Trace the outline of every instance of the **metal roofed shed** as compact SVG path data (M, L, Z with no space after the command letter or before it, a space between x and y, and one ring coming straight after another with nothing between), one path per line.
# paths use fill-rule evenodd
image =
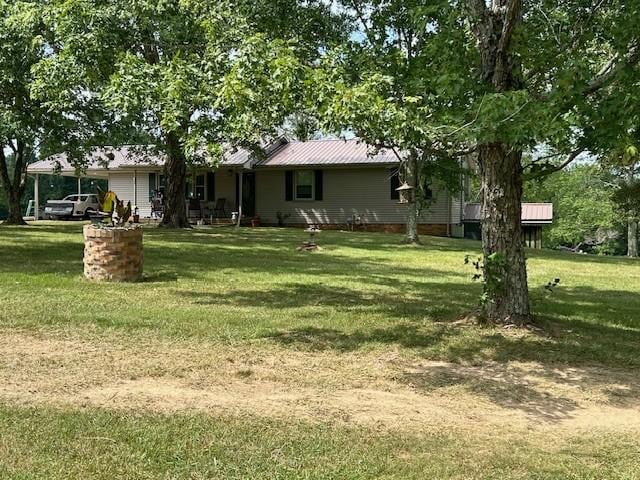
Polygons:
M544 225L551 225L553 221L553 203L522 203L521 222L525 244L529 248L542 248L543 232ZM465 238L477 240L481 240L481 205L478 203L469 203L465 205L463 218Z

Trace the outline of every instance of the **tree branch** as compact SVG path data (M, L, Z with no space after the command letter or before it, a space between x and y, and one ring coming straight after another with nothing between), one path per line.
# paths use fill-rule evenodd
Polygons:
M564 160L558 165L551 165L544 167L540 170L523 175L524 180L529 180L541 178L549 175L563 169L573 162L577 157L585 151L584 147L575 150L566 156ZM533 162L527 166L531 166L534 162Z
M503 54L508 48L517 24L518 24L522 7L522 0L511 0L506 7L506 12L502 30L497 49L499 54Z
M360 4L355 0L349 2L351 6L354 10L364 30L365 36L370 45L373 46L375 42L374 41L374 36L365 19L365 17Z
M621 60L617 60L620 58L616 55L609 60L609 61L591 81L588 85L583 94L587 96L597 91L606 86L626 67L633 66L639 62L640 62L640 42L636 39L632 44L628 50L628 54Z
M15 153L13 154L17 154L17 147L14 145L13 140L9 139L8 141L8 145L10 149Z

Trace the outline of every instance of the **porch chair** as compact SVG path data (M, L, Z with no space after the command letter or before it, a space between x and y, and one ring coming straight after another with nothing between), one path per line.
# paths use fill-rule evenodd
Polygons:
M187 216L189 221L193 220L197 221L203 219L203 213L202 206L199 199L192 198L188 200L187 209Z
M226 205L226 198L218 198L216 201L214 209L213 216L216 218L226 218L229 216L229 212Z
M155 219L155 220L159 219L163 217L164 210L162 202L163 201L159 198L153 198L151 202L151 216L150 214L151 219Z

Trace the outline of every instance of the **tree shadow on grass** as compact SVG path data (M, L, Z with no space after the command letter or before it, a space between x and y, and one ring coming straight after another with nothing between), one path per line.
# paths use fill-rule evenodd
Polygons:
M311 255L295 252L298 237L305 238L301 231L289 229L242 229L232 234L215 230L178 231L150 229L145 235L145 272L151 282L175 281L177 277L207 281L205 276L217 272L238 271L259 283L261 288L197 292L175 291L197 305L218 304L271 309L278 314L289 308L311 307L301 314L306 322L301 331L274 331L272 336L293 346L301 338L308 347L316 337L320 348L329 348L332 343L355 346L368 342L369 331L363 330L354 336L357 326L345 332L307 329L328 326L313 321L329 307L343 312L358 311L358 315L381 314L396 322L400 320L421 326L415 332L405 331L402 337L423 335L434 326L426 320L451 320L475 305L480 286L470 282L465 271L407 266L397 259L390 261L365 255L371 241L381 242L383 248L397 248L396 237L377 234L350 235L339 232L323 232L341 245L353 242L363 249L363 254L349 256L329 251ZM446 335L440 343L438 356L455 361L472 361L477 358L507 362L513 359L563 363L592 363L611 366L640 367L640 295L634 292L580 287L561 289L549 297L537 298L534 306L545 327L546 335L521 337L506 335L498 329L461 329L453 326L454 334ZM79 225L12 227L0 233L0 237L12 241L0 265L0 272L36 274L45 273L67 273L77 277L82 271L82 238ZM536 252L536 256L560 258L564 261L615 263L621 261L550 252ZM459 241L436 239L453 250L458 251ZM63 232L63 237L32 235L32 232ZM375 338L386 338L392 344L397 336L392 331L386 336L378 331ZM418 345L433 343L415 339L404 343ZM277 281L278 275L286 275L287 283ZM327 286L321 282L330 278Z
M640 330L637 321L629 323L628 313L640 311L640 295L630 295L625 302L594 310L592 304L617 293L584 288L575 288L552 300L557 303L574 305L574 318L560 318L548 317L543 320L549 330L539 334L453 323L411 321L409 317L385 327L348 329L326 328L306 325L296 328L271 332L264 337L282 346L298 350L352 352L378 345L395 345L428 359L448 362L419 361L393 379L406 384L420 392L428 393L450 388L461 388L502 408L523 413L532 420L553 423L573 418L585 407L583 400L594 392L597 398L594 402L622 408L640 410L640 378L637 374L640 364ZM626 325L608 325L604 317L611 314L625 321ZM592 321L582 320L587 314L591 315Z
M230 245L239 246L244 244L261 247L289 247L292 252L300 245L310 237L301 228L242 228L238 230L221 230L213 228L199 228L192 230L165 230L153 229L144 231L151 238L157 236L165 240L182 243L189 243L194 242L200 245L204 242L215 242L219 245ZM331 230L327 230L316 236L316 240L321 247L327 249L332 249L336 247L344 247L377 253L429 251L454 251L479 250L479 243L470 240L441 237L423 236L423 244L417 246L403 244L403 235L386 233L368 232L354 232Z
M28 244L14 245L6 249L0 262L0 272L5 272L31 274L40 274L47 273L52 274L72 272L77 275L82 273L82 262L83 252L82 245L71 241L61 241L51 242L38 240L34 246L34 239L30 239Z
M408 348L417 349L433 347L448 341L454 334L453 330L443 327L432 328L427 331L416 325L403 323L384 328L375 328L367 331L359 330L346 333L336 329L309 326L287 331L280 331L269 334L265 337L285 346L292 346L298 349L313 351L336 350L345 352L358 350L368 345L383 344L393 344Z
M268 232L255 233L246 230L236 236L228 233L189 231L160 231L153 229L150 234L145 233L145 273L150 279L175 280L166 276L166 271L175 272L176 277L199 280L213 272L237 271L242 274L311 276L341 278L362 281L364 285L400 286L414 278L436 278L443 275L465 282L467 275L461 272L413 267L406 265L398 266L397 261L387 261L364 254L347 256L334 251L326 251L315 254L296 252L295 247L297 243L290 230L274 229ZM61 228L57 226L38 226L27 229L12 229L11 234L4 237L10 242L0 266L0 272L27 274L39 274L43 273L80 275L82 271L83 239L77 225L73 228ZM35 235L50 230L60 235Z
M199 292L176 290L174 294L187 298L192 303L198 305L227 305L244 308L257 308L271 310L280 315L286 315L289 309L294 310L297 318L301 317L301 309L308 308L307 320L321 320L331 309L343 312L357 311L360 316L364 313L381 314L390 319L404 319L421 321L426 318L442 320L455 320L464 312L477 296L477 289L475 285L456 284L456 296L451 295L452 284L427 281L422 282L403 280L378 274L365 275L353 269L348 273L341 269L341 273L349 278L349 281L358 285L358 289L344 286L337 287L324 285L321 281L274 283L262 289L239 289L217 292Z
M503 408L517 410L538 421L556 422L574 417L579 410L587 407L584 400L588 398L592 406L597 410L599 405L635 410L640 416L640 378L637 374L637 369L625 369L614 366L594 366L589 364L582 366L558 365L538 359L537 363L490 362L474 365L419 363L406 370L397 379L425 393L453 387L460 387Z
M481 367L467 367L456 365L426 365L410 369L396 379L411 386L420 392L430 393L445 389L458 387L505 409L520 411L532 419L552 423L572 418L577 410L581 408L577 401L564 395L552 392L538 384L537 372L496 364L486 364Z
M555 365L597 365L615 368L640 368L640 317L634 312L640 312L640 295L628 293L624 302L613 302L598 310L593 305L619 293L592 289L587 287L577 287L547 301L546 311L553 312L556 307L571 306L571 316L548 314L540 318L544 330L541 334L512 332L499 327L460 326L454 323L421 323L422 328L405 329L403 342L396 342L397 337L392 330L388 335L378 329L373 337L368 332L318 329L306 325L299 328L273 332L268 337L284 345L316 349L330 349L334 344L340 349L356 350L371 342L399 343L404 346L418 346L415 353L430 358L435 357L454 362L472 362L491 361L506 363L511 361L534 362ZM423 320L426 313L436 319L445 312L431 309L429 297L439 306L451 299L449 314L461 313L472 303L475 291L469 288L459 288L456 284L456 292L466 292L462 296L450 297L450 284L428 285L422 292L407 298L391 295L380 300L391 313L396 308L408 315L396 315L410 322L412 318ZM418 338L410 339L406 335L431 335L430 328L446 329L447 334L439 334L440 343L435 350L431 341ZM421 351L420 346L430 346L427 351ZM609 320L618 318L618 323Z
M148 273L143 274L142 283L154 283L177 282L180 275L176 272L168 271L154 271L153 273L147 274Z

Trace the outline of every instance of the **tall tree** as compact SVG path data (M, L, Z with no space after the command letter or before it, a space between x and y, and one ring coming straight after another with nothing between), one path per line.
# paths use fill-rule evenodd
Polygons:
M551 248L565 247L575 250L585 250L615 252L611 248L620 229L620 215L612 198L617 187L613 181L614 177L607 169L603 169L598 163L592 161L587 163L580 163L549 175L544 181L530 180L525 183L524 200L528 202L552 202L554 218L553 224L545 228L544 239L544 246Z
M597 110L588 105L579 112L587 119L584 138L589 141L589 149L597 155L603 170L613 178L612 184L614 191L612 198L619 212L627 223L627 252L630 257L638 257L638 221L640 217L640 197L638 193L640 180L639 176L640 172L640 106L637 95L640 88L640 75L632 69L620 72L617 83L607 86L607 95L599 102Z
M427 85L434 83L443 87L437 91L438 103L451 109L437 109L420 124L424 137L437 144L454 140L460 144L475 146L481 186L484 295L483 316L492 322L524 324L531 318L524 244L521 227L521 201L524 178L544 175L568 165L589 145L590 122L603 108L614 84L628 77L637 77L640 57L640 38L635 27L640 17L639 1L613 0L609 2L574 0L559 2L548 0L464 0L460 2L438 0L402 2L407 17L424 28L409 44L430 52L430 59L423 59L421 74ZM392 2L343 0L343 5L357 14L374 17ZM522 153L544 143L567 157L524 161ZM393 32L397 21L386 13L377 20ZM621 82L620 91L631 93L632 82Z
M50 69L43 75L43 66L48 65L60 50L61 45L51 23L52 3L40 0L9 1L0 0L0 183L6 195L10 213L5 223L24 224L20 203L25 190L28 163L38 156L53 153L63 147L77 157L89 138L99 138L106 128L113 131L114 119L107 114L87 89L65 90L64 85L53 80L60 77L60 73ZM77 70L70 69L64 73L65 77L73 75Z
M261 112L273 112L288 86L281 84L275 72L281 65L276 59L281 53L285 58L293 52L312 58L339 30L330 9L320 0L306 1L288 0L251 2L247 1L113 0L59 0L55 26L63 42L60 50L44 71L80 71L79 82L68 82L70 91L84 91L92 78L102 79L102 83L89 88L126 123L145 133L158 150L165 154L165 212L162 224L169 227L186 227L185 182L188 164L217 161L225 148L246 144L255 146L260 143L259 132L269 131L282 119L281 114L269 118ZM267 77L270 89L279 91L280 96L267 100L273 105L263 104L251 122L243 112L235 115L233 97L228 90L233 86L226 76L244 74L233 69L246 49L256 49L258 43L266 53L261 67L275 74ZM297 16L301 19L296 29L282 19ZM239 124L251 126L249 130L240 132ZM290 49L286 41L296 43Z
M637 147L628 144L623 147L610 152L609 156L602 162L612 172L616 181L616 188L612 196L613 201L626 221L627 231L627 256L634 258L638 256L638 224L640 220L640 180L638 176L640 172L640 155Z
M620 30L617 21L624 25L630 18L620 14L618 2L566 2L560 3L541 1L524 3L520 0L469 0L465 3L466 17L473 33L479 58L477 77L483 87L482 99L488 102L489 118L503 118L478 138L482 199L482 224L485 283L488 287L485 313L489 319L501 322L525 323L530 317L527 275L520 222L523 172L523 150L534 142L559 142L580 147L580 124L573 121L572 112L584 108L584 104L597 105L598 97L623 69L635 67L639 59L637 35ZM561 166L576 158L577 153L573 151ZM540 123L528 131L532 119ZM637 21L638 4L633 7Z
M355 31L348 44L330 54L317 71L313 85L322 87L313 92L314 105L320 116L322 128L337 134L347 129L376 150L391 149L400 161L400 175L414 190L415 201L408 204L405 242L419 244L418 217L429 202L424 189L425 182L439 182L440 191L457 189L459 185L460 163L452 160L453 144L444 137L433 134L429 127L437 122L447 112L466 107L464 98L454 99L439 94L450 88L464 88L444 83L438 78L424 73L429 70L444 68L434 54L439 48L464 49L464 37L462 31L445 39L431 36L430 25L450 23L452 7L444 3L431 7L419 1L393 0L344 0L344 7L351 15Z
M32 68L44 55L43 46L41 14L37 2L15 2L0 0L0 186L6 197L8 208L8 216L4 223L20 225L25 224L21 207L21 200L25 187L28 163L32 159L39 140L44 136L53 119L51 115L41 103L32 99L30 90L33 81Z

